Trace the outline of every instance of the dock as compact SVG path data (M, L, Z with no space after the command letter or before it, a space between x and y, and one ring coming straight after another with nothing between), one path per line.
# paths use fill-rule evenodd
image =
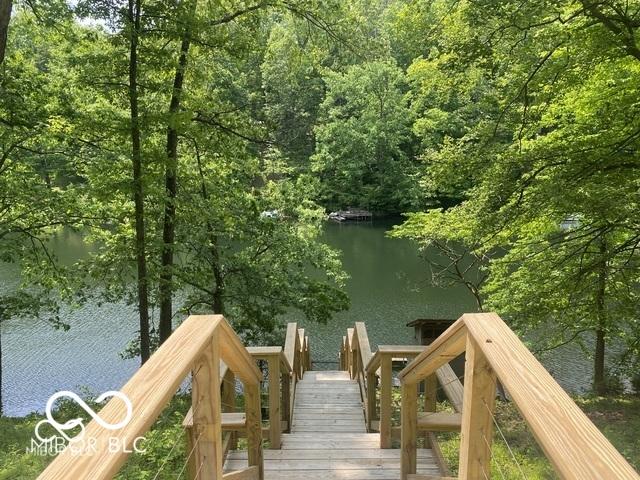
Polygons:
M367 210L359 209L353 209L349 209L332 212L328 215L328 219L334 221L341 223L343 222L358 221L369 221L373 219L373 214Z

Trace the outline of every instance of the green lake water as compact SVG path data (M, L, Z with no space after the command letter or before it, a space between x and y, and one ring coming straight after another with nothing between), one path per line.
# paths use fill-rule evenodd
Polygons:
M313 360L319 368L338 368L335 362L342 337L355 321L365 321L372 347L381 344L413 343L413 332L405 323L421 317L457 317L466 311L474 311L474 301L464 287L435 288L431 285L428 268L411 242L387 238L385 232L393 225L388 221L377 221L372 223L344 224L327 223L324 235L325 241L341 251L344 268L350 277L345 287L351 299L351 309L338 314L325 325L299 321L310 337ZM63 309L62 319L72 327L68 332L56 331L43 321L14 319L2 324L4 379L3 391L5 414L18 416L43 409L49 396L60 390L80 391L85 387L97 393L120 388L138 367L138 360L123 360L120 355L137 331L137 315L133 308L124 304L98 304L93 302L76 309ZM587 389L591 381L591 364L576 348L568 347L554 352L542 361L566 389L577 392ZM54 249L62 259L71 260L86 255L86 248L78 235L64 232L55 240ZM18 280L14 271L5 267L0 270L0 288L14 288Z

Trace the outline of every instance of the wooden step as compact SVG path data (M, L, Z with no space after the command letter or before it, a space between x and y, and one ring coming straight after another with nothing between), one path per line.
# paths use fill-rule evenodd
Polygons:
M418 474L409 474L407 478L409 479L407 480L458 480L458 478L456 477L446 477L430 475Z
M347 460L352 460L361 459L366 463L373 459L386 460L395 459L399 461L400 455L400 450L394 449L349 450L351 449L339 450L275 450L265 449L263 453L265 461L296 460L316 460L320 459ZM248 456L246 451L236 450L229 452L228 460L247 460ZM434 459L433 452L429 449L417 449L417 455L418 461Z
M437 412L420 412L418 415L417 426L419 430L436 431L460 431L462 417L461 413Z
M243 413L222 413L222 430L228 430L237 431L246 429L246 415ZM189 428L187 427L192 427L193 423L192 409L189 409L183 421L183 426Z

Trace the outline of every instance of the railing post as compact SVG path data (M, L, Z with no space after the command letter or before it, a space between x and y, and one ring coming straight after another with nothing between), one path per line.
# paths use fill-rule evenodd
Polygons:
M351 379L355 378L354 377L353 362L353 352L352 350L353 346L353 342L354 328L348 328L347 331L347 353L346 351L348 369Z
M268 365L269 379L268 391L269 405L269 417L270 439L271 449L280 449L281 443L281 418L280 395L280 356L270 356L267 361Z
M291 411L291 381L290 372L286 371L282 371L282 394L283 416L287 423L287 427L286 431L290 433L291 427L291 422L292 418Z
M260 396L260 382L253 384L244 384L245 396L245 406L246 420L248 463L249 466L257 466L259 470L259 479L264 480L264 470L262 446L262 430ZM209 477L202 477L208 480Z
M375 373L370 373L366 375L366 401L367 409L366 407L367 415L367 431L371 433L372 427L372 421L377 420L376 399L376 377Z
M402 381L401 392L402 399L401 402L401 480L407 480L409 474L416 474L417 462L417 383L410 384Z
M311 353L309 340L309 336L305 336L305 345L306 349L305 350L306 370L308 371L312 369L311 360Z
M391 448L392 438L391 426L392 416L392 356L388 355L381 355L381 373L380 410L380 448L385 449Z
M195 480L221 480L223 475L222 466L223 449L222 438L220 377L220 359L219 334L215 331L211 344L195 362L192 377L192 388L193 432L192 447L194 460L190 468L191 474Z
M224 412L235 412L235 398L236 394L235 385L235 374L228 368L222 383L222 406ZM237 432L230 432L231 436L229 447L231 449L235 449L237 445Z
M437 384L438 382L436 374L432 374L425 379L424 384L424 412L435 412L437 405Z
M346 345L347 341L346 336L343 336L343 341L342 341L340 358L341 370L345 371L348 370L347 362L346 349Z
M432 374L425 379L423 383L424 387L424 412L436 412L437 406L437 396L438 380L436 374ZM428 434L431 432L423 432L425 440L427 447L431 447L431 436Z
M299 344L298 348L299 360L299 364L298 377L301 378L303 377L305 370L305 340L304 329L298 329L298 340Z
M491 474L490 468L491 448L493 433L493 413L495 405L496 387L496 375L475 340L468 335L467 340L465 369L459 468L459 476L460 480L475 479L489 479Z

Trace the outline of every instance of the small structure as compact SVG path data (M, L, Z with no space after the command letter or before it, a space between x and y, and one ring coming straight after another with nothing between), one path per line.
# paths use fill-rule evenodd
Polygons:
M338 222L359 221L368 221L372 220L373 216L371 212L365 210L359 209L348 208L347 210L343 210L332 212L328 215L328 219L334 221Z
M414 328L415 335L414 337L419 345L428 345L441 335L454 323L456 319L446 318L421 318L408 323L407 326Z
M407 326L414 328L415 338L418 344L423 345L429 345L444 333L456 320L451 318L421 318L408 323ZM464 368L465 364L464 355L451 360L450 364L457 377L462 380L464 373Z

